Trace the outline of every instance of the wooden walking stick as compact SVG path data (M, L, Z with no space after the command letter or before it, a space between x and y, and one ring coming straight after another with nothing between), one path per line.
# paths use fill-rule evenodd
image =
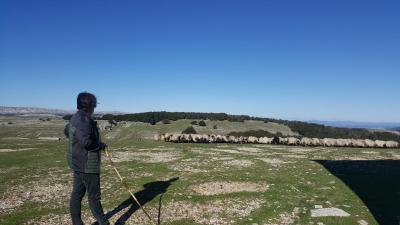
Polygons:
M111 157L109 153L108 152L108 148L107 146L104 150L109 162L117 174L121 182L134 200L143 211L150 221L152 225L156 225L152 218L150 216L144 208L140 203L133 193L130 191L128 185L124 179L120 174L116 167L115 167Z

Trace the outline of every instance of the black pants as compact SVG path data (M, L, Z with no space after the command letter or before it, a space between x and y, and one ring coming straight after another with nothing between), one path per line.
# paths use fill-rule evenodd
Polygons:
M104 214L102 206L100 200L101 200L100 183L100 174L90 174L78 172L74 172L73 177L73 189L71 194L70 205L70 212L72 220L72 225L83 225L83 222L81 218L81 202L87 190L88 196L89 206L93 215L97 221L101 225L108 225L109 223L106 218Z

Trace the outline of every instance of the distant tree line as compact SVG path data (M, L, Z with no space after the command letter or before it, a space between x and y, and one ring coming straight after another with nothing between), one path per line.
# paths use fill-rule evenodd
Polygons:
M244 120L248 120L253 119L249 116L243 115L229 115L225 113L208 113L186 112L169 112L161 111L159 112L149 112L129 114L115 115L110 114L106 114L101 117L102 120L130 121L143 122L153 124L162 121L166 119L173 121L182 119L201 120L205 120L207 119L217 121L222 121L226 120L234 122L243 122Z
M304 122L298 121L292 121L269 118L253 117L246 115L231 115L224 113L211 113L189 112L169 112L162 111L158 112L149 112L129 114L117 115L107 114L102 116L100 119L104 120L127 121L134 121L155 124L158 122L167 120L174 121L182 119L199 120L207 120L222 121L226 120L234 122L242 122L246 120L253 120L262 121L266 123L271 122L287 125L292 131L297 133L302 136L313 138L349 138L360 139L383 140L387 141L388 140L400 141L400 135L389 132L377 132L379 131L372 132L366 129L352 128L339 128ZM263 130L255 130L251 131L230 133L230 135L237 136L254 136L259 137L263 136L268 137L279 136L283 136L281 133L273 134ZM195 122L192 121L192 125L196 125L197 121Z
M391 140L400 141L400 136L394 133L388 132L384 132L376 131L372 132L366 129L356 128L341 128L326 126L318 124L308 123L296 121L287 121L282 123L290 127L293 132L297 132L302 136L308 137L323 138L346 138L361 139L382 140L386 141Z

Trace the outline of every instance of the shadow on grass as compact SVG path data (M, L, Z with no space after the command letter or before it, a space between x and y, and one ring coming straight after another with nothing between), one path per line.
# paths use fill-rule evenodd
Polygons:
M380 225L400 225L400 160L314 160L323 166L332 174L340 179L351 189L355 192L368 208Z
M152 200L156 197L161 194L159 201L158 212L158 219L157 223L160 224L162 199L163 195L171 184L179 179L178 177L169 179L168 181L157 181L148 183L143 185L144 189L133 194L138 199L139 203L143 206L148 202ZM135 211L139 210L139 207L132 197L130 197L121 203L114 209L106 213L107 220L108 219L125 209L129 207L127 211L119 217L115 223L117 225L122 225L126 223L128 219L132 216Z

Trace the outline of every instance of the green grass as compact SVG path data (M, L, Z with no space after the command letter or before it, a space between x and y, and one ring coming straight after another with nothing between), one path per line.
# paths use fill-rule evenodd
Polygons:
M216 212L219 218L231 224L250 224L279 223L281 214L290 215L294 208L299 208L299 212L293 219L293 224L307 224L321 222L325 224L357 224L357 220L364 220L371 224L378 224L364 202L360 198L340 177L335 176L323 166L312 160L342 160L359 157L369 160L380 159L393 159L393 153L399 154L399 149L384 149L312 148L262 145L206 144L177 144L152 141L147 139L155 132L179 132L190 125L191 120L181 120L166 124L158 124L154 126L143 124L136 124L128 126L120 126L103 135L110 148L110 152L153 153L171 152L179 155L177 160L158 163L150 163L139 157L130 161L115 163L133 191L143 190L143 185L156 181L164 181L174 177L180 178L168 186L162 197L162 206L166 207L174 202L184 202L190 206L203 205L211 205L220 200L239 200L240 204L255 200L263 201L259 207L244 217L228 215L227 207L221 212ZM25 117L22 121L26 124L0 125L0 149L16 149L32 147L37 149L12 152L0 152L0 186L0 202L12 195L9 191L26 184L27 191L31 188L30 183L43 180L47 177L55 177L54 182L63 182L66 186L71 185L69 177L63 180L63 176L70 173L65 161L66 141L38 141L37 136L61 136L65 121L55 119L49 122L35 123L35 129L28 127L34 123ZM56 205L56 200L46 199L42 204L28 199L20 206L0 213L0 224L23 224L50 214L61 215L68 214L68 196ZM239 192L208 196L194 194L190 189L198 184L215 181L264 182L270 186L266 192ZM102 201L106 211L113 209L128 198L112 169L103 161L102 176ZM310 218L310 211L316 205L341 208L352 215L346 218ZM163 213L169 213L167 208L162 213L162 224L178 225L189 224L196 224L193 218L174 219ZM231 157L236 160L249 160L254 163L248 167L238 167L226 165L212 157ZM144 206L154 213L159 206L160 194L155 194ZM218 129L232 130L244 123L217 122ZM190 172L182 170L173 170L176 166L189 167L208 172ZM286 163L276 165L264 162L260 158L278 159ZM85 217L90 214L86 200L83 208ZM1 122L8 120L19 120L19 118L0 117ZM259 153L239 149L244 148L257 148ZM206 121L208 128L213 131L213 121ZM17 136L29 137L29 139L11 140ZM142 212L137 211L133 213L142 219ZM126 224L134 223L133 215ZM240 152L220 151L221 149L232 150ZM376 152L376 154L363 153L364 151ZM162 145L166 150L156 149ZM203 211L197 215L205 215Z

